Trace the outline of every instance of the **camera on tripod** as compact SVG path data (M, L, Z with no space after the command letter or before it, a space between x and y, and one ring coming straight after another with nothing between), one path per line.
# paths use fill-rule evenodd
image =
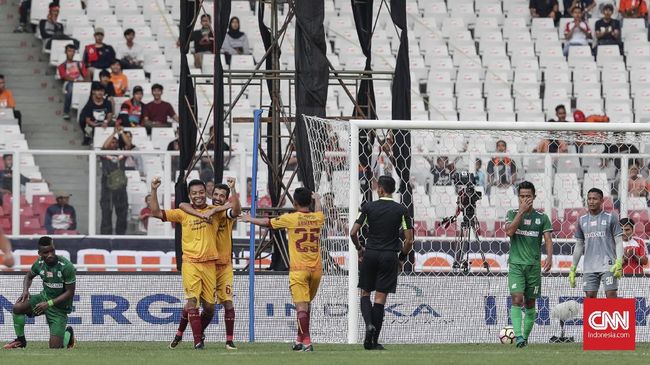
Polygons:
M464 220L469 220L475 218L476 206L477 202L482 199L482 192L475 190L475 176L467 171L457 171L452 176L452 180L455 186L458 197L457 200L458 208L463 212Z

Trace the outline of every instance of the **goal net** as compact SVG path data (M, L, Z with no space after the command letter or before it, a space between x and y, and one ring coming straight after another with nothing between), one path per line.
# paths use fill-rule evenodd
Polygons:
M416 237L413 250L402 270L396 294L389 296L382 340L389 343L448 342L497 342L499 330L509 324L510 297L507 284L509 242L504 231L507 211L518 207L516 186L524 180L534 183L536 190L535 208L549 215L553 231L553 264L550 272L544 274L540 298L537 302L538 319L530 340L543 343L560 333L559 321L550 316L554 307L567 300L582 300L581 277L576 288L570 288L566 275L572 263L575 228L579 217L586 212L587 190L596 187L604 192L603 209L635 220L634 232L626 250L646 249L648 214L647 194L649 127L644 125L568 123L527 123L399 121L340 121L304 116L309 134L316 189L322 197L326 221L321 240L326 260L325 280L343 277L348 288L348 342L362 341L363 325L358 310L356 251L350 249L347 233L361 205L377 198L376 181L380 175L393 175L399 187L393 199L406 205L412 212ZM637 298L637 339L650 340L650 332L645 326L650 268L631 259L628 275L619 282L619 296ZM566 322L566 335L582 340L581 320ZM542 246L542 263L546 255Z

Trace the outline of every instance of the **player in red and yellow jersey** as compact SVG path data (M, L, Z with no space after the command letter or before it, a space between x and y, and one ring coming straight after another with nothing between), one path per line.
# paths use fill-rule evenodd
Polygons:
M214 214L218 213L217 209L227 204L231 204L231 208L225 211L225 219L221 219L216 235L216 246L219 257L216 261L216 291L217 303L223 305L224 309L224 320L226 331L226 349L231 350L236 350L237 348L234 343L234 329L235 311L233 303L232 289L233 283L232 250L232 231L236 219L241 213L241 207L235 185L236 179L228 176L226 179L227 184L220 183L215 185L212 197L212 201L215 208L206 213L202 213L195 209L189 203L183 203L178 207L187 213L209 221ZM204 323L203 332L209 323L209 322ZM175 340L181 338L177 333Z
M190 215L179 209L161 210L158 202L157 191L161 183L159 178L154 178L151 183L151 215L166 221L182 224L182 248L183 254L182 277L186 300L182 315L190 324L193 333L195 349L204 349L203 332L203 323L210 322L214 314L216 277L216 261L219 257L215 243L217 230L224 217L224 213L214 215L208 220ZM215 208L206 204L206 191L205 184L199 180L192 180L188 185L189 197L193 207L201 213L211 211ZM231 206L226 205L216 208L221 212L227 211ZM203 308L203 313L199 314L199 303Z
M322 268L320 249L320 234L324 221L319 195L301 187L295 190L293 195L296 212L285 214L273 219L265 218L255 218L248 216L244 216L239 220L276 229L286 229L288 233L290 265L289 285L293 301L297 311L298 327L298 335L293 350L309 352L313 351L309 330L310 314L310 305L316 295L321 278ZM309 209L313 199L314 203L314 213Z

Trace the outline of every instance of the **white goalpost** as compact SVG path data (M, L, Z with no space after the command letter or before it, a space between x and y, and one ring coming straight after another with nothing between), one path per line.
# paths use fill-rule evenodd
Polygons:
M347 236L362 204L373 198L373 183L378 175L390 174L398 180L406 168L397 155L406 151L411 162L409 181L404 181L412 190L400 190L408 199L397 192L395 199L407 203L414 213L416 240L413 254L399 279L401 284L397 294L388 297L387 324L381 335L389 342L485 342L496 337L508 315L506 276L508 244L503 231L505 211L516 207L515 185L524 180L533 181L538 191L535 208L545 211L554 221L554 268L544 279L545 302L537 304L550 311L566 295L581 296L581 292L564 285L565 266L573 245L572 233L576 217L584 208L584 191L594 186L604 189L606 198L605 208L618 212L621 217L635 216L643 226L648 222L648 209L643 197L629 196L627 186L628 168L637 165L640 173L647 174L650 148L650 124L485 122L368 120L339 121L305 116L311 150L316 190L331 197L324 205L327 227L345 226L346 230L327 228L322 235L323 257L335 257L337 271L326 265L325 275L347 276L347 343L359 343L362 332L358 295L358 266L357 253ZM513 181L493 183L475 187L482 194L476 205L477 226L469 228L469 237L463 235L463 219L446 228L441 222L456 211L458 185L453 175L461 171L479 175L478 167L485 162L497 181L505 176ZM647 297L650 293L645 282L650 278L640 277L622 281L621 293L627 296ZM536 336L550 336L557 327L541 308L539 321L544 323ZM430 333L451 330L466 329L472 332L467 339L452 340ZM545 143L563 145L564 153L532 152ZM396 145L406 140L396 138L397 130L410 132L410 147ZM507 142L508 151L495 151L494 144L500 140ZM416 324L418 330L411 334L402 327ZM454 265L464 260L468 267L465 271ZM640 337L650 340L650 331L643 330ZM484 323L485 331L472 327L478 322ZM468 292L462 286L477 287L476 293ZM475 312L472 317L463 312L468 308ZM455 296L467 296L466 300L457 300ZM503 162L508 160L509 166L502 168ZM637 231L646 232L645 225ZM467 214L463 207L460 216ZM629 151L637 153L630 158Z

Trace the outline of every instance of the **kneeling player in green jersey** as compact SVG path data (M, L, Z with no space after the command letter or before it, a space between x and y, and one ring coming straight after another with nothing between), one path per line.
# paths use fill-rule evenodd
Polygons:
M552 227L547 215L533 209L533 202L535 198L535 188L532 183L525 181L518 185L518 194L519 208L508 211L506 221L506 233L510 240L508 285L512 299L512 304L510 315L516 338L516 347L525 347L528 343L528 338L534 325L536 317L536 299L541 295L541 245L543 236L547 255L543 265L544 272L548 272L551 268L552 264L553 244L551 238ZM522 335L522 305L525 306L524 330Z
M24 331L26 316L36 316L45 314L50 331L49 348L69 348L74 347L75 341L72 328L67 325L68 314L72 311L72 306L75 289L76 275L74 266L68 259L56 255L53 241L51 237L45 236L39 239L38 248L39 258L32 266L30 272L26 274L23 283L23 292L13 307L13 317L14 327L17 338L3 347L7 349L24 348L27 344ZM30 296L29 291L33 279L39 275L43 282L43 290L39 294Z

